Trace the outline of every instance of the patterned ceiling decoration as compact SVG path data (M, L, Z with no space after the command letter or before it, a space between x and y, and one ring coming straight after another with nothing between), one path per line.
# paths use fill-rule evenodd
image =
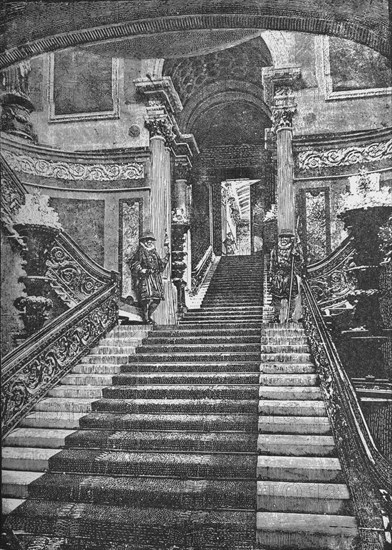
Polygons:
M259 37L234 47L202 56L179 59L173 59L165 61L163 72L165 76L170 76L184 106L193 94L203 87L216 81L236 80L261 86L261 67L272 65L272 59L269 51L263 39Z

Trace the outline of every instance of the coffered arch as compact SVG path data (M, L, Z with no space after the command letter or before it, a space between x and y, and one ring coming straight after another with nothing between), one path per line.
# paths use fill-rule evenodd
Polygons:
M184 2L180 0L168 0L164 2L114 0L110 1L52 2L7 2L5 31L2 38L3 53L0 57L0 68L42 53L79 45L96 44L105 41L144 36L165 35L188 31L226 29L264 29L296 31L337 36L362 43L387 56L391 56L391 33L387 0L294 0L219 0ZM167 57L162 49L162 55L156 57Z

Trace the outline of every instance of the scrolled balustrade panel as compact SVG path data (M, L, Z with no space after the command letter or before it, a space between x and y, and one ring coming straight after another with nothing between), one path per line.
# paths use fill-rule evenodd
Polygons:
M118 283L113 284L91 299L82 303L60 316L50 325L31 337L19 348L10 354L3 364L3 376L1 393L2 397L2 431L4 437L63 376L97 343L99 339L115 326L118 320L118 308L117 303Z

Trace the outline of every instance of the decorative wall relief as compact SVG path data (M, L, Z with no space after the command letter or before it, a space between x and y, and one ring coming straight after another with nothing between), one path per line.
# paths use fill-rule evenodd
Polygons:
M106 181L127 180L140 179L144 178L144 163L133 162L124 164L91 164L72 163L64 161L60 162L53 161L27 155L19 155L5 150L1 152L10 166L13 170L36 176L80 181L81 180Z
M50 80L49 84L50 96L50 114L49 121L54 122L65 122L71 120L106 118L114 118L118 116L118 61L109 57L103 57L84 51L71 49L54 53L50 57Z
M392 158L392 139L384 142L377 142L363 147L357 146L342 148L338 148L327 150L310 150L299 153L296 159L297 168L300 170L311 170L326 167L332 167L372 162Z
M316 188L317 189L309 189L304 191L305 195L306 223L306 258L308 265L326 257L330 250L329 204L329 190Z
M134 255L139 244L139 238L142 228L142 214L143 204L142 199L120 199L119 240L119 269L121 281L120 285L121 289L121 297L136 301L136 296L133 290L133 286L132 276L128 265L127 260Z

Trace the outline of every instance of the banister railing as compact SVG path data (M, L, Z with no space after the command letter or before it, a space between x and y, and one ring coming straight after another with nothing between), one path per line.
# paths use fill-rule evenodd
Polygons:
M85 355L98 343L99 339L118 323L119 275L115 272L106 270L86 255L70 236L62 231L57 233L48 252L49 259L44 261L45 276L35 278L49 281L53 289L70 308L66 311L29 336L23 343L3 357L2 366L1 408L2 412L2 437L5 437L48 391ZM2 187L1 208L3 226L14 240L18 242L24 255L28 253L34 254L34 250L29 251L25 241L15 229L13 219L20 207L24 204L26 190L3 158L1 158Z
M359 526L359 540L357 548L363 550L391 549L391 526L390 522L392 509L391 497L392 489L392 465L377 449L362 412L354 389L340 359L339 355L324 321L322 314L310 287L310 282L304 277L303 286L304 325L321 383L322 390L334 434L339 456L352 497Z
M317 300L317 302L322 309L330 308L335 309L339 308L342 303L344 303L347 297L356 287L356 281L350 269L352 263L356 252L353 237L349 236L326 258L307 267L307 273L309 284Z
M192 272L192 282L191 295L195 295L198 291L203 282L204 278L213 259L213 248L211 244L207 249L203 256L195 268Z
M51 286L65 304L72 308L81 301L91 296L106 285L112 280L112 273L99 265L82 251L78 245L66 232L62 231L57 236L49 255L47 263L48 269L46 275L50 280Z
M99 290L92 296L84 300L52 321L46 326L23 342L20 346L5 356L2 365L2 382L1 395L2 417L2 437L6 436L16 425L34 406L72 367L98 343L99 339L115 326L118 320L118 275L113 271L110 284Z

